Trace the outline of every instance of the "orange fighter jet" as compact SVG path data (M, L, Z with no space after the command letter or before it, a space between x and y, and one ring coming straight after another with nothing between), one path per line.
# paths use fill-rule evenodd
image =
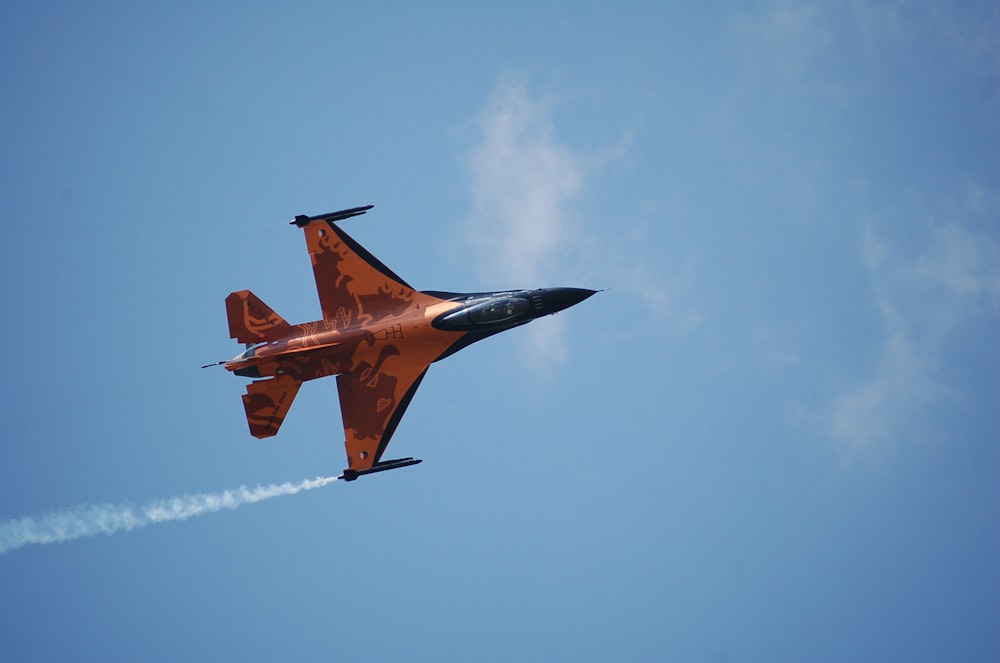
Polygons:
M322 311L321 320L291 325L249 290L232 292L225 300L231 337L246 345L246 350L230 361L218 362L234 374L254 379L242 396L251 435L262 439L276 435L303 381L336 375L342 416L348 466L340 477L350 482L359 476L420 463L413 458L382 461L386 447L430 364L484 338L573 306L596 292L590 289L554 288L476 293L417 291L342 230L335 222L363 214L374 206L369 205L316 216L298 215L291 223L304 231Z

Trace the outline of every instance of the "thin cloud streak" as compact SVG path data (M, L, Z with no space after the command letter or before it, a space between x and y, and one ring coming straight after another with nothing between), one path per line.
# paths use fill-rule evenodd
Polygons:
M848 461L852 461L861 456L883 453L901 435L917 435L920 415L942 400L956 395L956 391L939 376L949 341L978 314L996 314L1000 299L1000 250L988 237L979 235L957 223L928 227L925 241L916 254L905 252L902 247L885 239L869 228L866 238L865 255L884 329L878 362L870 377L844 391L835 401L831 409L831 436Z
M531 96L525 78L509 73L500 77L477 121L480 134L465 156L472 203L462 234L476 258L477 266L484 281L518 287L577 285L612 288L633 297L658 320L668 320L667 329L683 334L698 326L701 316L683 302L694 281L690 263L675 268L671 279L660 274L665 259L660 254L651 259L640 227L616 220L614 237L601 236L599 229L588 227L586 215L576 208L596 172L608 164L625 157L634 137L626 132L618 142L594 154L579 153L558 140L553 122L553 104L548 98ZM566 325L560 317L549 317L531 324L524 335L528 345L522 357L532 368L560 362L567 356Z
M296 483L287 482L250 489L244 486L223 492L181 496L154 502L138 508L128 504L88 504L35 517L31 516L0 522L0 555L30 544L42 544L61 543L84 537L128 531L159 523L186 520L193 517L224 510L233 510L241 506L320 487L336 481L337 477L318 477Z
M475 253L482 276L491 282L510 283L512 288L558 285L549 281L560 271L558 267L577 246L575 238L580 235L579 222L567 209L582 191L585 170L582 159L554 139L550 103L531 98L523 79L508 74L501 77L479 119L481 138L468 154L466 161L470 176L472 208L465 230L465 237ZM533 365L543 362L560 362L566 355L562 320L546 319L529 327L525 359Z
M481 259L481 268L491 278L509 279L515 283L532 283L548 277L546 266L574 234L574 223L566 208L580 194L583 183L582 160L554 139L549 104L530 97L524 81L510 74L501 78L479 120L483 138L472 150L468 158L473 208L467 228L466 237Z

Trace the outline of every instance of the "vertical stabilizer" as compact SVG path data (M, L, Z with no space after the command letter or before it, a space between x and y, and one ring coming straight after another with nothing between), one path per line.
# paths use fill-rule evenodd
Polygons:
M230 294L225 300L231 338L245 344L253 344L277 340L292 333L292 327L278 314L249 290L242 290Z

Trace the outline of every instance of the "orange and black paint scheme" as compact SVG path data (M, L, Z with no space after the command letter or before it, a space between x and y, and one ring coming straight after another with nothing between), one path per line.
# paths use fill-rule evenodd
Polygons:
M251 435L259 439L276 435L303 381L336 375L348 465L340 478L351 481L360 476L422 462L411 458L382 461L386 447L430 364L484 338L570 307L595 293L592 289L554 288L477 293L417 291L342 230L335 222L366 213L372 205L314 216L299 215L290 223L303 230L313 268L322 314L320 321L291 325L248 289L231 293L225 301L231 337L246 345L246 350L229 361L217 362L234 374L253 379L242 398Z

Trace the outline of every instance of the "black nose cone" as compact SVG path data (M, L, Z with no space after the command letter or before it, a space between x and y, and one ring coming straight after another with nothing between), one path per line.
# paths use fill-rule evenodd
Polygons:
M554 313L565 309L575 305L593 295L597 291L588 289L578 288L561 288L550 288L545 291L544 297L546 313Z

